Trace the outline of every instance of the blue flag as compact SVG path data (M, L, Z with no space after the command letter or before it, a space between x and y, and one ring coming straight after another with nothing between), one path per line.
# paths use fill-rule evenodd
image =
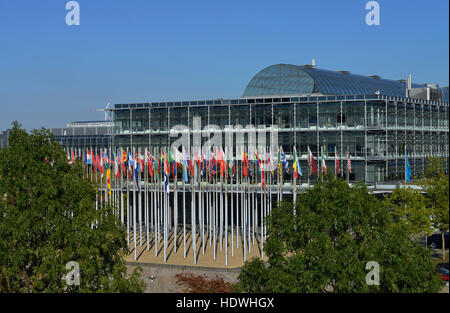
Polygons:
M183 165L183 172L184 180L187 184L188 182L188 173L187 175L188 167L187 162L188 161L184 160Z
M140 192L139 181L138 177L139 177L140 168L139 161L138 163L135 159L135 178L138 191Z
M165 190L168 195L170 194L169 191L169 184L168 186L169 181L167 173L165 173L164 176Z
M411 178L411 170L408 159L407 154L406 148L405 150L405 178L406 182L410 182Z
M281 162L284 166L285 169L288 174L289 172L289 164L287 160L283 150L281 146Z

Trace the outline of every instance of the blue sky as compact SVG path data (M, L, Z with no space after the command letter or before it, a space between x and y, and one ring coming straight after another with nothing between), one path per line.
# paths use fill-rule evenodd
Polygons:
M425 82L448 86L449 74L449 2L445 0L379 0L381 26L366 26L366 1L311 1L257 1L235 0L220 1L80 0L80 26L69 26L65 24L66 0L0 0L0 131L9 128L13 120L19 120L25 128L60 127L71 121L103 119L103 114L92 110L104 106L110 96L115 103L200 99L239 98L251 78L260 70L269 65L281 63L303 64L310 63L314 54L318 67L333 70L348 70L354 73L366 75L378 74L384 78L395 79L406 78L410 72L415 83Z

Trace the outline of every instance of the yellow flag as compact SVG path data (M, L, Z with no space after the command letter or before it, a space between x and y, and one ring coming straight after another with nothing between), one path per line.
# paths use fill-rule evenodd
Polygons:
M109 195L111 195L111 191L110 178L110 168L108 168L107 171L107 181L108 191Z

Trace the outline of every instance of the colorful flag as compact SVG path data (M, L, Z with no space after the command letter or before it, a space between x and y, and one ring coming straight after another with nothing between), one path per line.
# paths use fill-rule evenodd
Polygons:
M341 174L341 170L340 163L339 159L338 154L337 146L335 146L335 164L337 171L338 174Z
M322 147L322 173L325 174L326 174L327 170L327 168L325 158L324 150Z
M185 183L188 183L188 169L187 158L188 158L184 149L184 147L182 147L183 155L182 153L183 165L183 175Z
M297 154L296 148L294 145L294 161L293 163L294 175L297 180L298 177L298 173L301 177L302 175L302 173Z
M138 191L140 192L139 179L140 166L139 161L135 158L137 158L137 155L135 153L134 166L135 180Z
M409 164L409 160L408 160L406 148L405 149L405 178L406 182L410 182L411 178L411 169Z
M122 164L124 164L124 166L128 166L128 162L127 153L126 151L122 149Z
M265 185L265 181L264 172L262 166L262 164L257 153L257 151L255 151L255 155L256 155L257 162L261 177L262 184L261 186L263 189Z
M280 154L281 158L281 162L284 167L284 168L288 174L289 172L289 164L284 153L282 146L281 145Z
M347 163L348 173L351 173L351 161L349 153L347 153Z
M168 161L168 157L163 154L164 164L164 178L165 190L168 195L169 195L169 178L168 176L170 172L169 162Z
M92 155L89 149L87 149L87 159L86 163L89 165L92 165L93 161L92 163Z
M103 157L99 155L99 169L101 173L101 177L103 178L104 169L103 166Z
M111 195L111 191L110 176L110 168L108 168L106 172L107 180L108 194Z
M153 157L150 154L148 150L146 153L146 158L148 170L149 176L152 180L153 179L154 173L153 163L154 161Z
M120 160L120 156L116 157L115 158L114 166L115 176L118 178L120 178L120 172L119 168Z
M308 162L310 169L310 176L313 173L317 175L318 175L318 172L316 164L314 160L313 154L312 153L308 145Z
M248 176L248 163L247 154L244 149L243 152L243 176L246 177Z

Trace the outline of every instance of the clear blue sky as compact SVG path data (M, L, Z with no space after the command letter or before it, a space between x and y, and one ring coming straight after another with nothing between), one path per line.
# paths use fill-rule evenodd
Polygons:
M69 121L103 119L103 114L92 110L104 106L110 96L115 103L200 99L239 98L251 78L264 67L279 63L305 64L310 62L314 53L318 67L333 70L345 69L355 73L366 75L378 74L384 78L395 79L406 78L408 73L412 73L414 82L421 83L427 82L448 86L449 76L449 2L445 0L379 0L381 26L366 26L366 1L324 1L268 1L264 0L190 1L183 0L161 1L139 0L128 1L104 0L79 0L81 11L81 26L66 26L65 0L0 0L0 131L8 128L13 120L19 120L25 128L62 127Z

